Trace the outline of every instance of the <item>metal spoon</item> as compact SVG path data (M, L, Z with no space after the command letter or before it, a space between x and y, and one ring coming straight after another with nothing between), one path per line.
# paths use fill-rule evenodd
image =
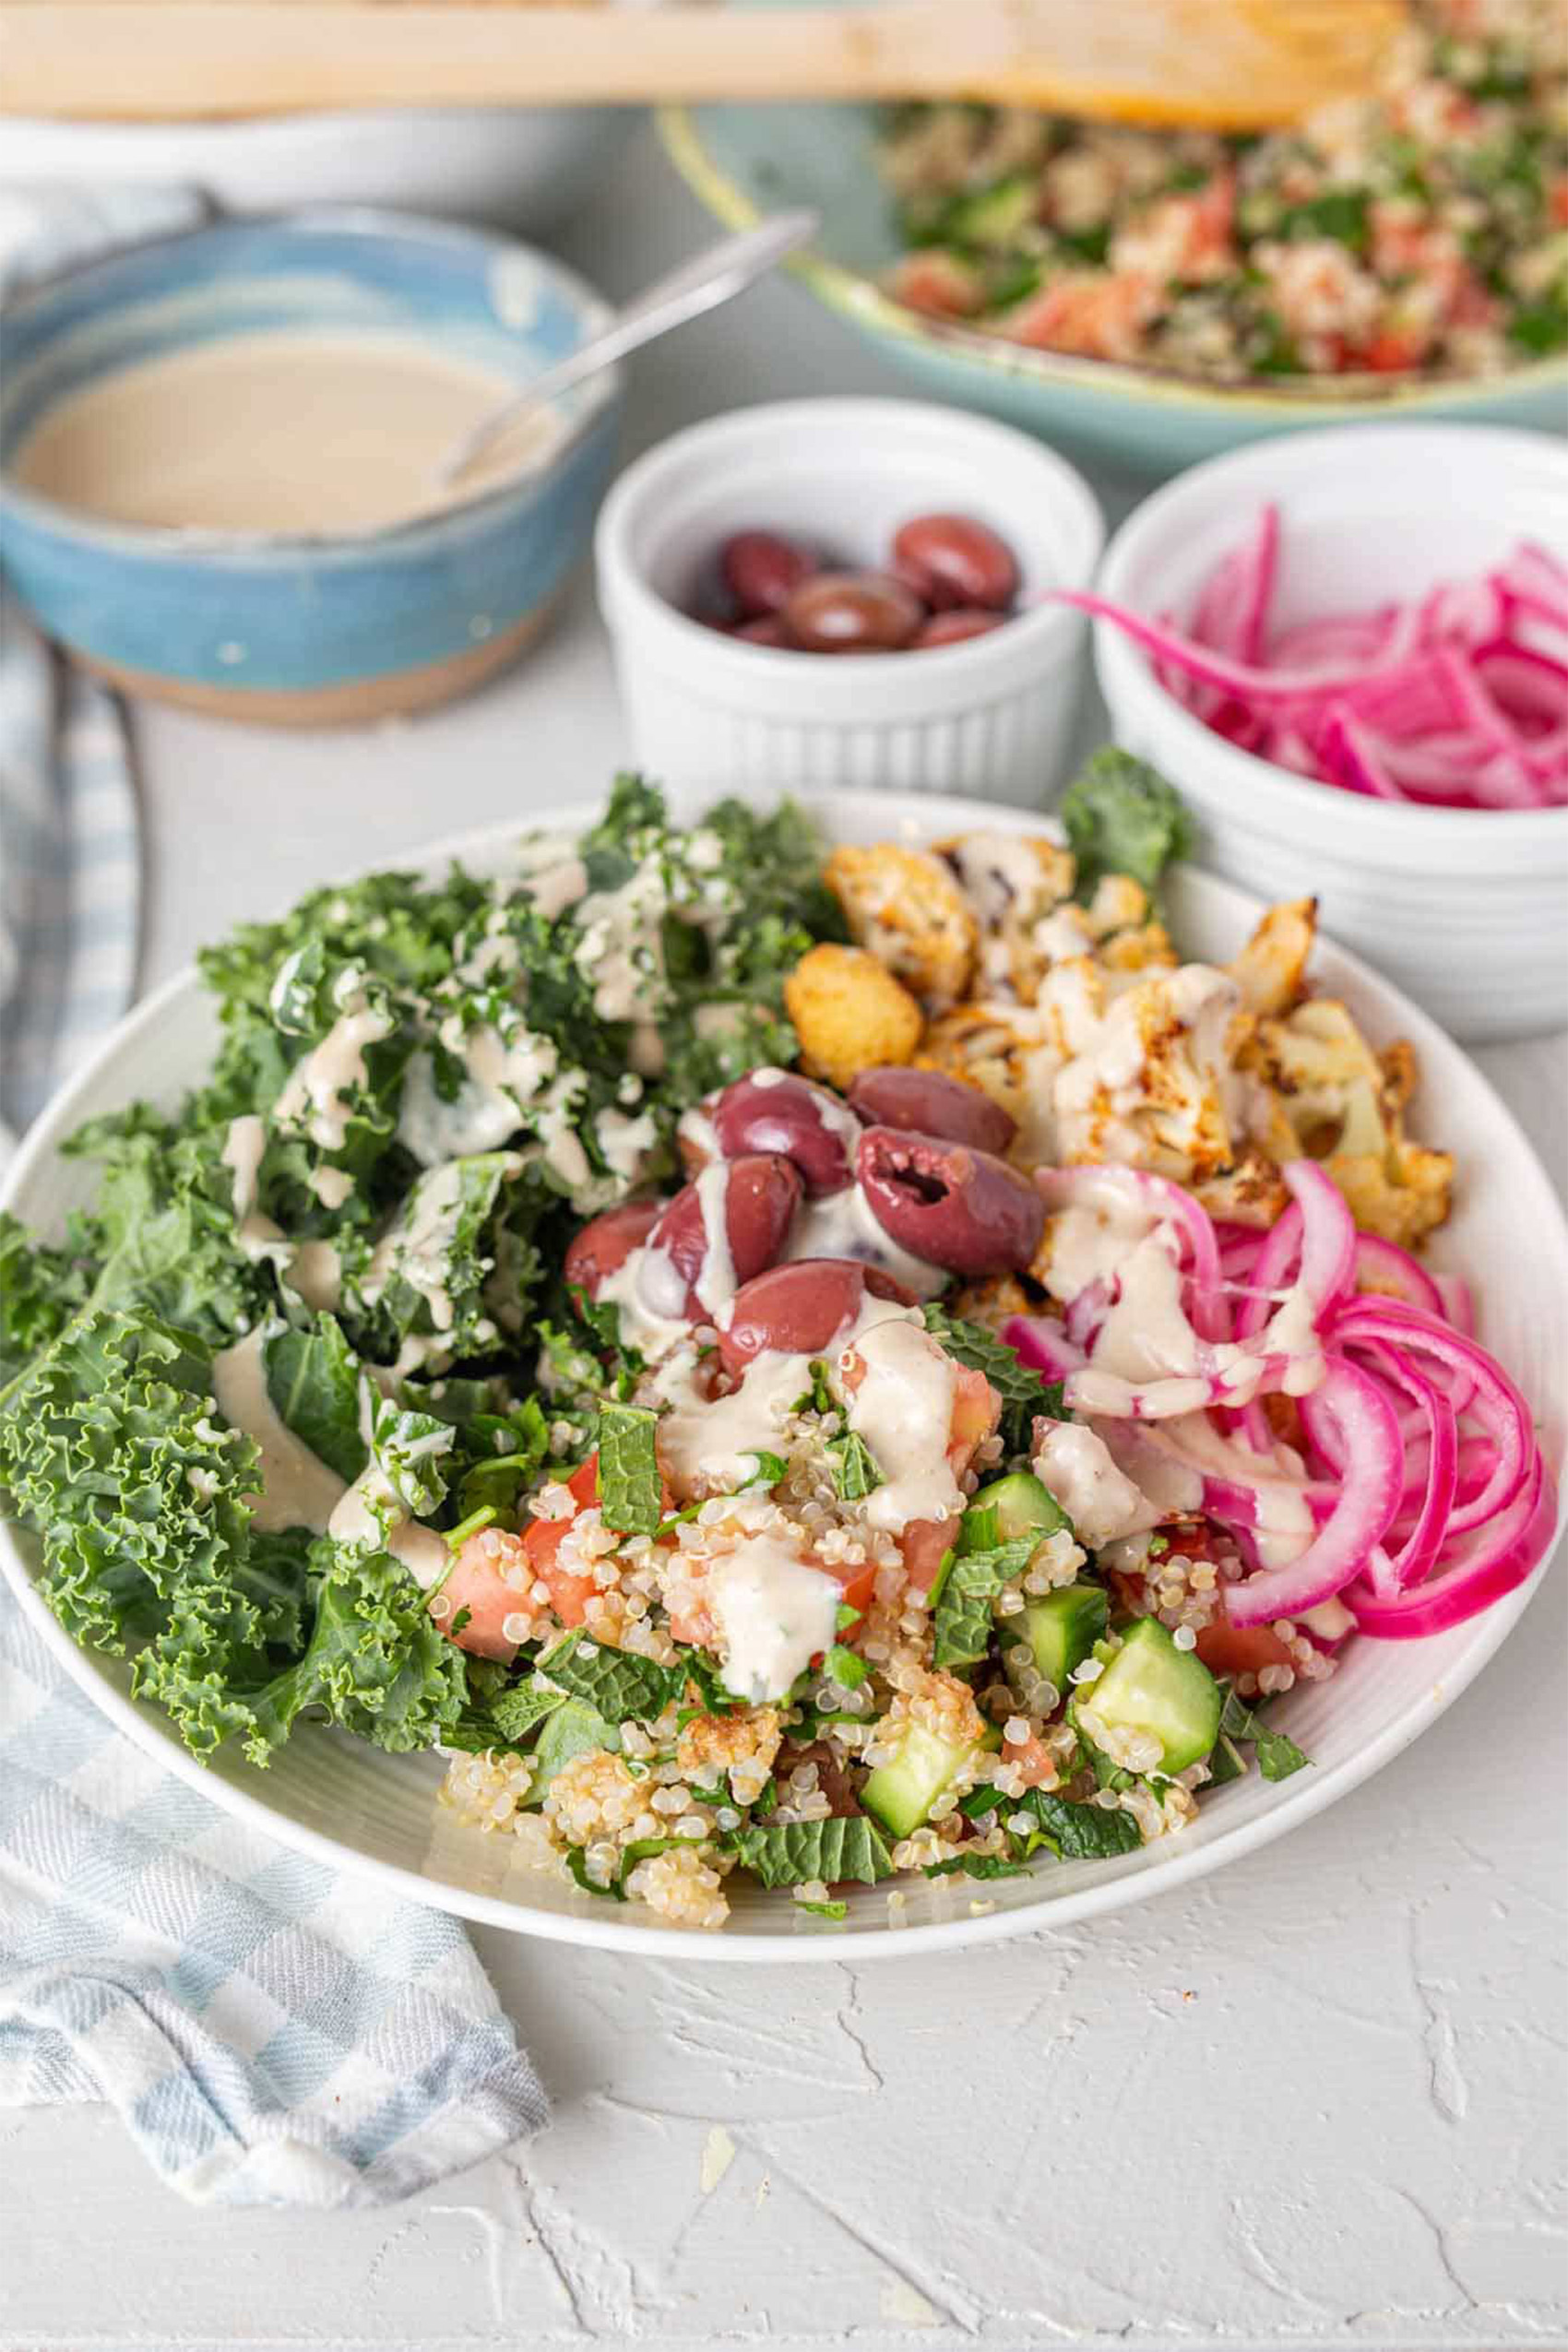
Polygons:
M441 489L450 488L526 411L552 398L631 351L739 294L815 233L820 216L805 209L772 217L757 227L726 238L662 278L621 311L609 327L545 371L454 442L437 468L435 479Z

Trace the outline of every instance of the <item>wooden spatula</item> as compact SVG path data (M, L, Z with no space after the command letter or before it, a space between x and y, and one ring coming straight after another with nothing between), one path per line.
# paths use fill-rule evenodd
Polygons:
M0 10L0 110L102 119L167 119L393 106L967 97L1116 120L1256 130L1292 120L1322 100L1371 88L1407 19L1402 0L894 0L885 7L665 8L369 4L362 0L15 0Z

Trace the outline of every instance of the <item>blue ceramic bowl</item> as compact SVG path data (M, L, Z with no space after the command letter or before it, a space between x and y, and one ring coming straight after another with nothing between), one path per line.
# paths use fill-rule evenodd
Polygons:
M1160 475L1272 433L1345 422L1464 419L1562 429L1568 424L1568 354L1528 364L1501 377L1465 383L1362 377L1284 387L1212 387L1119 364L1029 349L921 315L888 299L879 281L900 250L891 204L875 165L875 111L849 105L782 105L668 110L659 120L667 152L695 192L722 221L746 226L763 212L803 205L820 212L825 226L818 245L789 264L811 291L920 379L930 396L984 410L1095 460Z
M612 464L620 396L614 372L601 374L559 403L568 433L540 467L430 517L350 538L160 529L100 521L19 487L7 469L26 434L53 402L117 368L179 347L242 332L287 328L410 334L523 385L608 318L600 297L557 262L504 237L373 210L323 209L262 220L222 222L125 250L66 271L6 306L6 386L0 400L0 508L6 574L44 630L96 671L134 692L261 723L322 725L423 708L464 691L513 658L538 630L588 543L594 513Z

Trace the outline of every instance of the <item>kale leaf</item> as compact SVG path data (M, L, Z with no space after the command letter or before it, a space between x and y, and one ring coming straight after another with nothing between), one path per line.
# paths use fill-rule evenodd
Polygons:
M1174 789L1146 762L1109 745L1095 754L1063 796L1061 814L1077 866L1077 897L1087 901L1106 874L1128 875L1154 893L1164 871L1173 860L1190 855L1196 842L1193 823Z

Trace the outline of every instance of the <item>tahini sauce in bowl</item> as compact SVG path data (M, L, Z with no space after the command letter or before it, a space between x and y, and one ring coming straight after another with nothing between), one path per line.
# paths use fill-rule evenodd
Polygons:
M517 391L517 382L408 336L291 330L242 334L178 348L114 371L50 406L18 448L11 471L18 484L75 511L120 524L166 529L327 537L359 535L412 520L469 500L542 462L563 439L564 426L550 410L522 416L494 449L449 489L437 484L437 468L455 441Z

